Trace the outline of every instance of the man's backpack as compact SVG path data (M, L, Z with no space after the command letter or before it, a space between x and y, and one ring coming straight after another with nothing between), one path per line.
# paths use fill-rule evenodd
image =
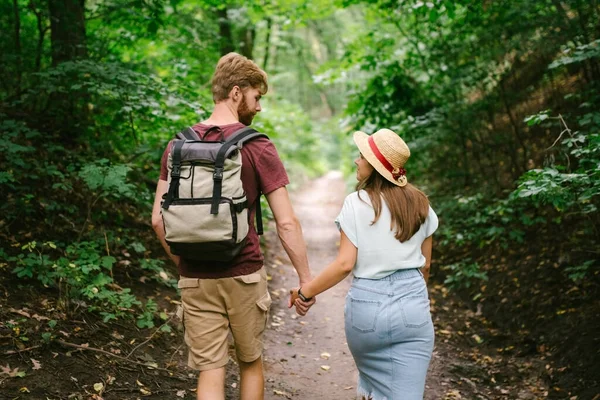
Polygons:
M249 127L243 127L224 141L223 134L220 141L202 140L193 129L187 128L178 134L172 144L167 161L169 190L163 197L162 214L165 230L165 238L173 254L181 256L186 259L206 261L231 261L244 247L249 228L248 203L241 179L242 161L241 149L244 143L256 138L266 136ZM262 235L262 222L259 197L256 201L257 232Z

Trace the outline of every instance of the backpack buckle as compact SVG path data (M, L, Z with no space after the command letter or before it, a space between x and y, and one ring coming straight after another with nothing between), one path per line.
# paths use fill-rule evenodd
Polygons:
M213 175L213 179L216 180L222 180L223 178L223 168L215 168Z
M172 166L171 177L176 177L177 179L180 175L180 166L176 164Z

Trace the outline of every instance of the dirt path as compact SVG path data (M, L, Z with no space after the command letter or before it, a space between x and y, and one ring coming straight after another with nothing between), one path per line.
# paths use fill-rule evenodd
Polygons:
M287 289L298 284L294 269L289 265L280 244L275 241L271 250L276 256L268 267L269 272L272 277L271 290L274 300L270 329L266 337L266 353L267 399L280 399L297 395L307 399L353 399L356 389L357 371L345 340L343 308L351 277L318 297L318 302L305 317L298 317L293 310L287 309ZM340 235L333 222L340 209L346 194L345 184L340 174L333 172L311 183L293 195L294 208L301 222L307 243L312 273L319 274L336 255ZM440 399L444 396L438 384L444 375L439 358L440 350L438 345L429 376L427 399Z
M288 264L277 265L287 258L278 242L273 253L281 255L271 265L267 264L272 277L271 290L274 301L271 322L271 328L266 337L266 353L267 399L276 399L297 394L307 399L345 399L354 393L357 373L345 340L343 312L345 297L350 282L349 278L331 290L319 296L317 303L305 317L296 316L294 309L287 309L287 289L298 285L296 273ZM313 274L320 272L336 255L339 234L333 221L339 210L346 193L343 180L340 174L332 173L315 181L294 195L292 201L302 225L308 248L309 260ZM326 372L321 366L331 367Z

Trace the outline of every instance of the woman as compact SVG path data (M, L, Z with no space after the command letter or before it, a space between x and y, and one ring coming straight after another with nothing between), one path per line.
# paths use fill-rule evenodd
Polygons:
M438 225L438 219L425 194L407 182L404 166L411 153L403 140L390 130L382 129L370 136L358 131L353 136L361 155L355 161L357 168L357 191L348 196L336 221L341 234L339 254L315 279L300 288L291 290L289 306L295 305L300 314L306 313L313 297L337 284L352 271L354 278L346 299L345 312L345 330L348 344L359 371L358 395L364 399L383 399L422 400L426 375L434 344L434 330L431 318L426 284L429 274L432 245L432 236Z

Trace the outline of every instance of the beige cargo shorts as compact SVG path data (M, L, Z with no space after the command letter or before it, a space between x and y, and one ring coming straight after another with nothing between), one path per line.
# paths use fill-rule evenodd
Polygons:
M228 361L228 335L231 330L238 360L245 362L253 362L263 354L263 336L271 303L271 299L267 286L267 279L265 267L252 274L234 277L215 279L180 278L177 286L181 289L182 305L182 320L184 328L184 338L188 348L188 366L197 370L217 369L226 365Z

